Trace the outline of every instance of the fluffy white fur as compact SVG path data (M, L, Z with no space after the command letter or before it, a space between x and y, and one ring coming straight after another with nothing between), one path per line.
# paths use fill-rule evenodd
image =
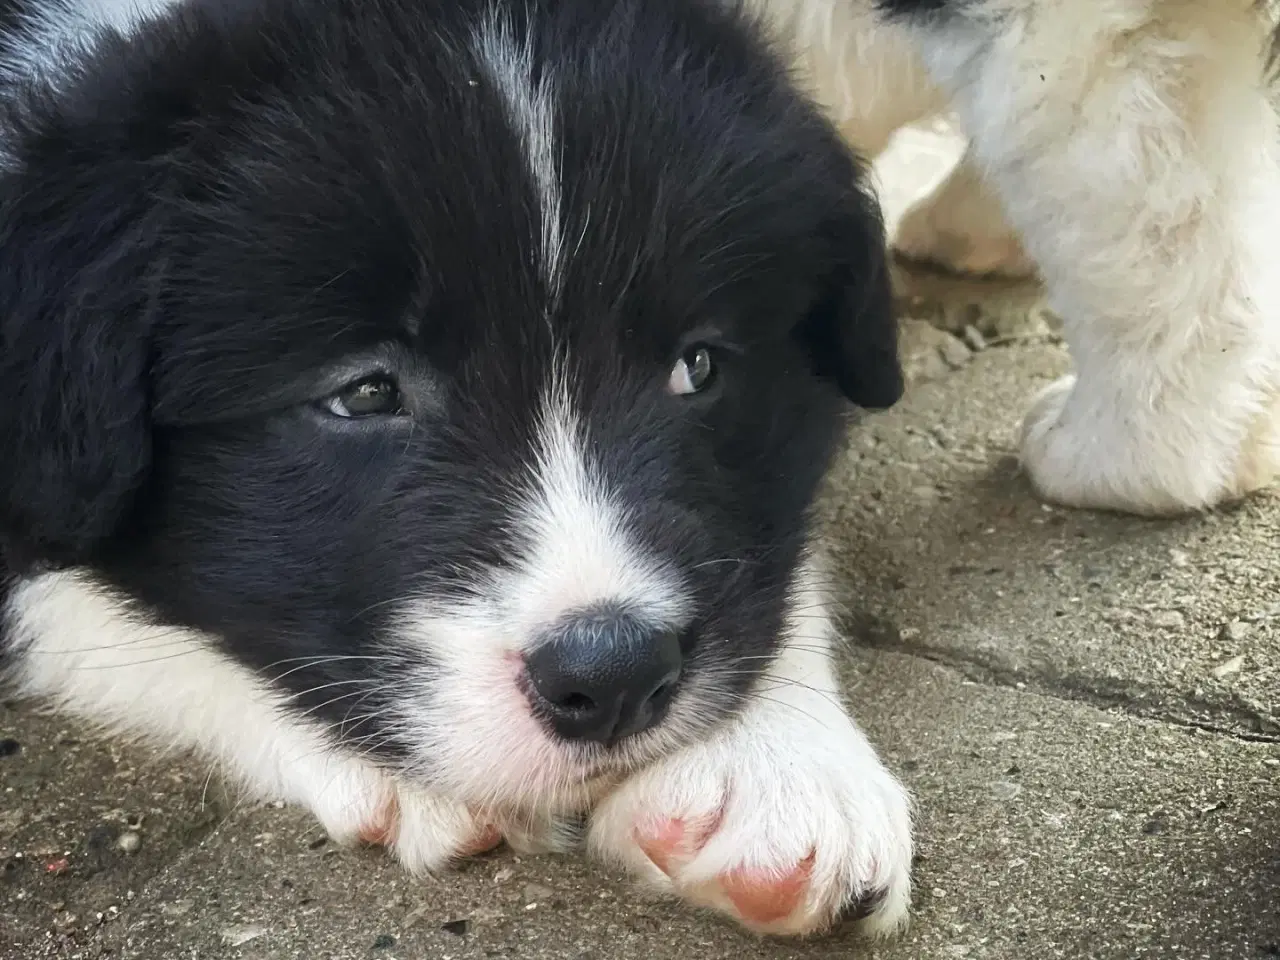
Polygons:
M1032 405L1022 428L1022 460L1036 488L1047 498L1070 505L1159 515L1209 507L1267 485L1280 467L1280 279L1272 265L1280 221L1280 127L1263 63L1274 16L1250 0L977 0L939 21L884 23L867 0L754 0L794 51L804 73L852 143L875 156L895 129L951 107L971 140L966 164L904 223L899 243L911 255L968 271L1024 273L1024 248L1047 284L1051 305L1062 318L1077 372L1047 389Z
M810 574L797 592L787 644L736 723L634 776L597 806L589 838L593 850L693 903L724 911L764 933L795 934L823 928L845 908L867 894L884 892L883 900L863 924L867 932L881 936L896 931L908 918L912 848L910 805L906 792L885 767L845 709L832 662L833 631L825 599ZM783 878L812 855L808 886L796 910L765 925L738 914L722 887L724 878L744 873L756 876ZM674 819L690 824L719 824L701 846L673 859L670 877L651 861L636 840Z

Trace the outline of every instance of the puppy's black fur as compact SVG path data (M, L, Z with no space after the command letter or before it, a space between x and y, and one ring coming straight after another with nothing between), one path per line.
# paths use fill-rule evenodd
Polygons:
M697 598L690 662L746 658L775 649L788 588L808 537L807 511L842 428L845 401L884 408L902 392L880 219L855 160L737 13L685 0L532 0L198 0L170 11L129 38L105 33L55 88L36 82L12 87L3 118L9 161L0 183L0 374L10 393L0 412L0 538L10 584L68 565L115 589L148 621L200 629L237 660L259 670L282 660L368 653L393 628L389 604L409 594L467 598L522 549L512 530L527 488L538 411L553 369L562 370L594 469L622 504L637 542L685 575ZM469 37L496 8L552 79L565 259L557 290L541 269L539 192L509 111L470 52ZM403 410L355 420L332 417L325 403L350 383L376 374L396 382ZM711 386L690 398L663 390L673 363L694 343L708 344L717 362ZM307 693L366 669L359 660L320 661L281 680L323 716L329 695Z

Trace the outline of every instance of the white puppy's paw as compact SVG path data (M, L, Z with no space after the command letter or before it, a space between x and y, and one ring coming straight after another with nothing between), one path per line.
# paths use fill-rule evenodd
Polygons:
M758 933L792 935L820 932L851 912L860 917L866 933L890 934L904 925L909 911L912 850L909 797L835 701L798 686L768 694L806 703L760 699L731 729L654 765L626 781L596 808L588 839L594 851L694 904L719 910Z
M989 194L967 157L934 192L910 208L899 222L893 242L894 249L907 260L940 267L954 274L1015 279L1029 278L1036 273L1036 268L1016 233L1007 223L998 202Z
M1267 413L1256 418L1256 426L1242 438L1230 419L1208 401L1179 397L1171 384L1157 402L1140 403L1125 392L1110 389L1092 390L1067 375L1048 386L1036 397L1023 421L1020 442L1022 464L1037 492L1046 499L1066 506L1110 510L1149 516L1168 516L1209 508L1238 498L1272 482L1280 465L1280 417Z

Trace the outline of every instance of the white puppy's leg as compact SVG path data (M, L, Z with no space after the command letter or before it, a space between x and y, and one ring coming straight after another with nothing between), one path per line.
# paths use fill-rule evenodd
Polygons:
M1156 514L1208 507L1268 483L1280 464L1276 416L1280 377L1280 275L1272 265L1280 235L1280 128L1262 75L1268 28L1252 0L1174 4L1145 0L982 0L915 27L933 77L952 94L982 170L1047 283L1053 307L1063 319L1077 374L1052 386L1036 401L1024 423L1021 452L1030 477L1043 496L1066 504Z
M817 590L808 589L796 602L790 640L735 722L706 740L660 762L629 779L595 809L589 839L595 852L693 903L721 911L762 933L799 934L823 930L851 908L862 907L864 928L875 935L894 932L906 921L909 906L912 847L909 801L900 783L888 772L842 705L829 648L834 633Z
M1012 278L1031 277L1035 272L1035 266L1025 252L1016 233L1008 223L998 200L985 185L970 153L966 151L958 164L932 192L909 209L899 223L894 240L895 249L908 259L941 267L953 273Z
M476 818L466 807L440 795L395 783L383 770L336 746L319 725L285 708L285 698L244 667L220 655L208 641L191 631L146 625L105 590L69 572L34 577L16 589L3 613L5 633L14 640L12 677L21 692L54 700L67 712L175 748L195 751L259 798L284 800L307 807L338 842L360 841L389 846L406 866L415 871L439 868L451 859L494 846L500 838L497 828ZM281 673L298 664L281 664ZM334 698L351 691L335 690Z

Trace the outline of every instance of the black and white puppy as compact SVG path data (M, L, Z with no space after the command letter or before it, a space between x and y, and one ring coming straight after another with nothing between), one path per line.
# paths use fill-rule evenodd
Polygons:
M383 842L414 871L508 840L527 849L564 846L564 818L588 810L593 851L763 932L812 932L859 904L872 931L892 931L907 914L911 847L908 800L841 705L829 651L834 637L810 540L810 504L843 430L847 401L883 408L901 393L880 220L853 155L736 11L693 0L11 0L0 5L4 101L0 211L0 375L10 391L0 413L3 667L17 688L89 719L196 750L261 794L305 804L337 839Z

